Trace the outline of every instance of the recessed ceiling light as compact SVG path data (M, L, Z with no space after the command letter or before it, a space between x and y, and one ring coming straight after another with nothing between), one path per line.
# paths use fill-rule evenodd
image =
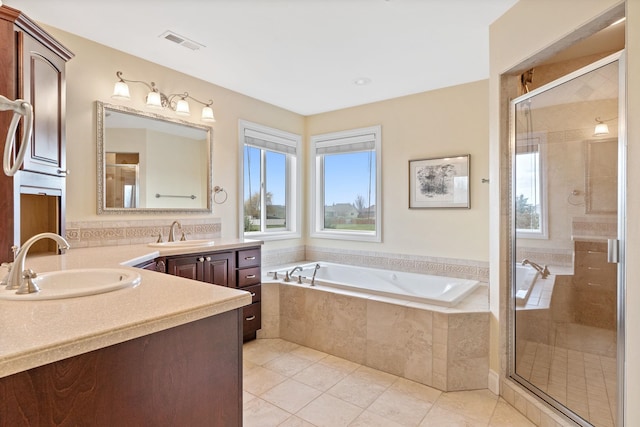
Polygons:
M370 78L364 77L358 77L360 78L356 78L353 82L355 85L362 86L370 84L372 80Z

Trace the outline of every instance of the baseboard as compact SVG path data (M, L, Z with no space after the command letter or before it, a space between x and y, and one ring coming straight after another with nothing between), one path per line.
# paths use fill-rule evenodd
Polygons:
M497 395L499 395L500 391L500 379L498 373L492 370L489 370L488 377L488 389L492 392Z

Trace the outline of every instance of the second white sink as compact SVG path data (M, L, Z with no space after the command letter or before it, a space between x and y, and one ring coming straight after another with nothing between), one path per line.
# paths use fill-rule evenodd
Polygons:
M92 295L109 292L127 287L134 287L140 284L141 280L140 274L132 270L116 268L93 268L89 269L80 269L64 270L40 273L32 280L41 290L37 292L26 294L16 294L15 290L0 289L0 299L11 300L22 300L26 301L69 298L74 297Z

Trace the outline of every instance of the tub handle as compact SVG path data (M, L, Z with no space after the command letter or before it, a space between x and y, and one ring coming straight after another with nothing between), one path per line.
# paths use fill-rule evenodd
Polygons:
M255 320L256 316L254 315L250 316L245 318L246 321L251 321Z

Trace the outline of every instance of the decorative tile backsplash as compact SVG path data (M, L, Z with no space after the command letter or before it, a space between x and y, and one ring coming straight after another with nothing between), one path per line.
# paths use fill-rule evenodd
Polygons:
M165 242L169 234L169 229L172 221L166 220L130 220L126 221L97 221L71 222L66 224L66 238L73 247L84 247L109 246L150 243L157 241L159 234ZM179 221L188 239L213 239L221 237L221 218L206 218L204 219L180 219ZM179 227L176 231L176 239L180 238L181 231Z

